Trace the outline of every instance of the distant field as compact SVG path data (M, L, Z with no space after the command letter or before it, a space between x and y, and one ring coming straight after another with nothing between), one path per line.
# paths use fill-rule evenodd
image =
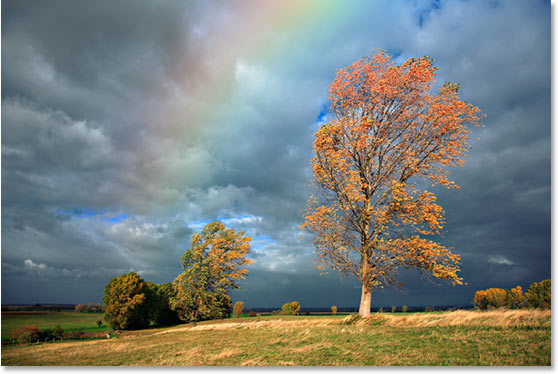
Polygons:
M35 325L40 329L53 328L58 324L66 331L78 331L90 332L107 330L103 317L103 313L90 313L68 312L2 312L1 332L3 340L9 336L10 332L15 329L22 326ZM97 319L103 321L103 327L99 328L96 324Z
M458 365L551 365L551 326L550 311L522 311L462 311L437 313L377 314L366 320L347 321L347 316L314 316L243 318L201 322L194 327L190 324L122 333L118 339L62 342L7 346L2 347L2 365L173 365L314 365L375 366Z

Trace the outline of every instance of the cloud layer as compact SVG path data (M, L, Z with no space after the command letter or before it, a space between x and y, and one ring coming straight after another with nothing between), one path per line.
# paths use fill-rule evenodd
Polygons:
M409 282L403 293L385 289L374 294L373 305L468 304L476 288L521 286L550 277L550 7L547 2L497 1L351 2L348 6L337 2L206 2L60 1L2 1L2 303L14 303L99 301L110 278L133 269L150 281L169 282L180 272L179 258L188 246L191 233L216 218L253 236L253 264L241 290L232 294L250 307L277 306L296 298L305 306L355 306L361 292L353 279L339 279L337 274L322 275L315 269L311 238L298 230L310 191L310 163L313 136L327 98L327 87L337 69L381 47L401 60L422 55L432 56L439 67L438 81L461 82L461 95L486 113L485 127L475 130L476 141L464 167L454 172L460 191L435 190L447 214L446 233L440 241L455 248L463 258L462 276L469 285L455 288L434 286L411 274L401 274Z

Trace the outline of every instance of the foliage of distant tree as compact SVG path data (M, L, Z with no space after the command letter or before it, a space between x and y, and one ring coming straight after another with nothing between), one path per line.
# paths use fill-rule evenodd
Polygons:
M334 316L335 315L337 314L337 310L338 310L337 306L333 305L332 307L331 305L331 312Z
M101 304L90 302L87 307L87 312L91 313L104 312L104 308Z
M238 281L244 278L249 271L243 267L253 262L246 257L250 250L250 237L244 235L243 231L236 232L232 227L228 229L219 222L212 222L204 227L201 232L194 233L191 240L191 247L187 250L182 258L183 272L173 282L175 293L170 302L171 308L177 312L180 319L190 322L195 322L208 319L225 318L229 316L232 303L228 294L229 290L239 288Z
M282 307L280 312L284 315L298 315L300 310L300 303L296 301L291 301L293 302L285 303Z
M510 309L521 309L523 308L525 303L524 301L524 297L521 286L516 287L509 290L506 290L506 306Z
M397 307L393 306L391 308L391 313L395 313L396 312L396 308Z
M128 274L124 274L118 277L112 278L105 288L105 296L102 298L105 305L105 313L104 318L107 322L109 326L115 329L138 329L147 327L149 324L149 302L148 297L149 291L147 283L136 273L131 272Z
M449 169L463 164L463 157L469 148L470 126L479 124L480 110L458 98L458 84L445 83L437 93L431 93L437 68L430 57L412 58L398 66L385 52L364 58L338 71L330 86L329 109L331 120L320 127L315 136L312 164L314 180L318 188L318 197L311 197L303 228L314 234L319 268L328 266L334 270L353 275L360 280L362 287L359 315L367 317L370 313L372 289L386 285L402 286L396 276L401 268L415 268L436 279L446 280L453 284L462 284L462 278L458 277L460 256L428 238L444 229L443 210L433 193L419 190L418 186L423 180L448 187L458 187L449 178Z
M233 310L233 316L234 318L238 318L242 316L244 305L245 304L241 301L237 301L234 305Z
M547 279L540 282L535 282L531 284L528 290L525 294L525 299L526 303L529 308L550 309L551 307L551 280Z
M75 311L78 312L82 312L86 311L87 307L83 304L79 304L75 305Z
M473 300L473 305L478 309L483 310L507 307L507 292L505 289L497 288L491 288L486 290L480 290L475 293Z
M403 305L402 310L403 313L407 313L408 308L407 305Z

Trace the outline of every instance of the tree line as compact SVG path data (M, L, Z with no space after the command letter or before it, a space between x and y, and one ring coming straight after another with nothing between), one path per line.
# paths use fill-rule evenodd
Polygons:
M526 307L532 309L551 309L551 280L547 279L540 282L535 282L531 284L527 292L523 294L521 286L510 289L492 288L484 290L480 290L475 293L473 300L473 304L476 309L484 310L500 308L521 309Z

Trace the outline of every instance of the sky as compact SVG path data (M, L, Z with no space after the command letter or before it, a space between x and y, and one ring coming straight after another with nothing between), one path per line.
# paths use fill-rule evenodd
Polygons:
M470 305L476 289L526 287L551 276L551 85L550 2L532 1L258 1L6 0L2 2L1 205L1 303L99 303L110 278L133 271L152 282L171 282L181 271L180 258L188 247L191 234L216 219L253 237L249 275L230 296L249 307L276 307L296 299L304 307L355 307L360 302L360 286L356 280L316 269L312 237L299 229L308 198L312 193L310 164L313 135L327 119L328 86L337 70L382 48L400 63L411 57L431 56L438 67L437 83L460 82L460 97L484 111L484 127L474 129L472 147L464 165L451 173L460 189L431 188L446 211L446 227L440 241L461 255L464 286L436 285L412 272L399 274L407 283L402 290L386 288L373 291L372 306L429 305Z

